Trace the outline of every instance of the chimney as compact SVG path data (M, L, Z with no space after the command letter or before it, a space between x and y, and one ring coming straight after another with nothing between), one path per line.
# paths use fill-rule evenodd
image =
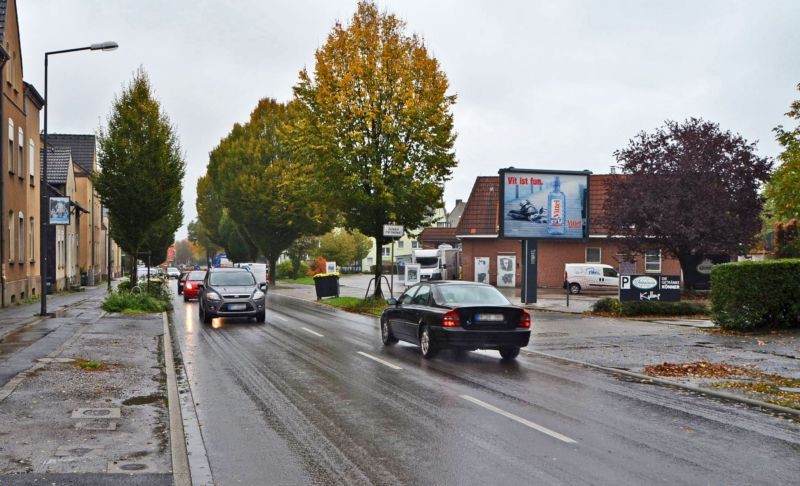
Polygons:
M462 204L463 202L463 200L461 199L456 199L456 201L455 205L458 206Z

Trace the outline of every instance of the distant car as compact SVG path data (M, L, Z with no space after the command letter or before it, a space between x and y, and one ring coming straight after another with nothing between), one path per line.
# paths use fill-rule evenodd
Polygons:
M168 277L168 278L173 279L171 278L179 279L181 275L181 273L179 269L175 267L168 267L166 272Z
M204 323L208 324L216 317L235 317L253 318L258 322L265 323L266 299L266 284L259 285L251 272L242 268L215 268L208 271L203 282L199 298L199 316Z
M497 349L504 360L516 359L522 347L527 346L530 338L532 318L527 311L510 303L502 293L492 286L480 283L463 281L430 281L420 283L409 288L397 299L392 298L387 301L390 306L384 310L380 320L382 342L386 347L400 340L418 344L424 358L432 358L442 348L475 349Z
M617 291L619 284L619 273L612 266L604 264L568 264L565 265L563 288L568 289L571 294L578 294L582 291Z
M147 278L148 274L148 268L145 266L137 266L137 278ZM157 267L150 267L149 274L150 278L158 276L158 271Z
M187 301L198 298L200 285L201 285L205 277L206 273L205 271L192 271L187 273L183 281L184 283L182 291L184 301Z

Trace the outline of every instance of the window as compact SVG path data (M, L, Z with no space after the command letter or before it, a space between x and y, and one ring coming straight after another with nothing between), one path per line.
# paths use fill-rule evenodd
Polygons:
M29 232L28 236L29 238L29 249L30 261L33 262L35 261L35 242L34 238L35 226L35 222L33 217L30 217L29 224Z
M412 249L416 249L420 248L420 245L418 241L416 240L411 240L411 247Z
M422 285L414 296L411 302L412 305L421 305L423 306L428 304L430 293L430 285Z
M661 254L660 250L647 250L645 253L645 273L661 273Z
M601 249L598 247L587 247L585 251L585 263L601 263Z
M397 243L397 248L399 249L403 249L404 247L404 241L402 240L398 240Z
M611 268L605 268L604 266L603 271L603 276L606 277L613 277L615 278L619 276L618 272L615 269Z
M8 154L8 172L14 174L14 150L15 152L14 143L14 125L13 121L9 117L8 134L9 137L8 144L9 149Z
M391 249L388 247L382 247L382 256L390 256L391 254Z
M9 262L13 262L14 256L14 243L13 245L14 237L14 224L13 211L9 211L8 224L8 230L9 252Z
M20 179L24 179L25 164L24 157L24 133L22 127L19 127L18 130L18 175Z
M18 260L20 263L24 263L25 253L25 237L24 217L22 212L19 212L18 219Z
M29 181L31 186L35 186L35 173L36 175L35 166L35 145L33 139L29 139L28 164Z

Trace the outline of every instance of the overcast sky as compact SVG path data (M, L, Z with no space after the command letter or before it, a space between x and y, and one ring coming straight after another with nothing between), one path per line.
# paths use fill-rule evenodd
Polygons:
M781 151L770 129L788 121L783 115L800 95L800 1L598 1L488 1L384 0L377 5L407 20L407 29L424 37L430 52L439 60L458 99L454 111L459 165L444 191L448 211L458 199L467 199L476 176L496 175L502 167L579 170L607 173L614 162L612 154L638 132L660 126L664 120L703 117L758 143L759 154L774 157ZM51 57L49 69L49 132L54 133L94 133L106 121L112 101L140 65L148 72L160 103L177 129L187 161L187 175L184 185L184 225L195 218L195 184L205 170L209 152L236 122L244 122L261 97L289 100L300 68L313 68L313 56L337 19L348 22L355 9L356 0L218 1L202 0L18 0L25 80L44 93L43 53L114 39L121 47L113 52L82 52ZM185 225L177 238L186 236Z

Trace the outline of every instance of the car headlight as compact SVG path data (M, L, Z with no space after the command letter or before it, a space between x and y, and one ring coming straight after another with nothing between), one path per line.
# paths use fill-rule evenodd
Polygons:
M260 300L264 298L265 296L264 291L263 293L260 289L256 289L253 294L253 296L252 296L254 300Z
M216 300L221 300L220 296L217 292L213 291L209 291L205 293L205 297L209 300L218 301Z

